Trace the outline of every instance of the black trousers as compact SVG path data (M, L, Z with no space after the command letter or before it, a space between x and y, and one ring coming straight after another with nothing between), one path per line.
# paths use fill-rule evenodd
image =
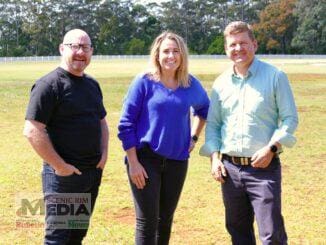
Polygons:
M137 155L140 162L143 166L149 177L144 188L143 189L139 189L131 182L129 174L128 163L127 168L129 180L133 197L136 214L136 225L135 244L140 245L145 245L168 244L170 236L173 218L186 176L188 165L188 160L182 161L167 159L153 152L148 146L137 151Z

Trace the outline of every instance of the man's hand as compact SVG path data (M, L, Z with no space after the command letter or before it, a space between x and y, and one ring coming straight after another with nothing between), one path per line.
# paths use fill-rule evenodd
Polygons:
M129 173L132 183L135 184L138 189L143 189L145 186L146 184L145 177L147 180L148 176L145 170L141 164L138 161L131 164L129 161Z
M222 178L224 177L228 176L227 175L224 165L218 157L218 153L216 152L214 152L211 157L211 173L214 179L219 182L223 183L226 181Z
M253 162L251 163L252 167L259 168L264 168L268 167L274 155L273 151L272 153L269 146L266 146L255 152L251 159Z
M74 174L74 173L78 175L81 175L82 174L77 168L70 164L66 163L61 167L57 169L55 169L55 174L59 176L69 176Z

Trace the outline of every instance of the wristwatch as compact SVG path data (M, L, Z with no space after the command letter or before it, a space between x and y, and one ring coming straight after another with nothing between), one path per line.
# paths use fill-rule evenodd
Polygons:
M194 134L191 138L193 142L194 140L195 144L198 140L198 137L195 135Z
M278 151L278 147L274 144L270 146L270 148L271 152L276 153Z

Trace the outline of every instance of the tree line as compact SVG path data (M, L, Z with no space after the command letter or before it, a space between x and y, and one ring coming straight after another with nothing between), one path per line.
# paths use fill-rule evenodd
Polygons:
M128 54L148 54L149 48L154 38L164 30L171 30L184 37L192 54L223 54L223 30L230 21L243 20L253 25L259 45L258 53L285 54L326 54L326 0L171 0L160 3L152 2L145 4L141 4L142 1L122 0L11 0L0 0L0 56L25 56L58 55L58 46L62 41L63 35L69 30L75 28L81 28L90 34L95 49L95 54L109 55Z

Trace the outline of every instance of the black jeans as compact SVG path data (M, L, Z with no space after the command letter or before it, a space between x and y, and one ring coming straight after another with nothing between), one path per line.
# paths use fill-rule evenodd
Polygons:
M170 236L173 217L184 183L188 166L188 160L182 161L167 159L151 151L148 146L137 151L137 155L140 162L146 171L149 178L148 178L144 189L139 189L131 182L127 163L127 170L133 196L136 215L136 226L135 243L138 245L145 245L168 244Z
M73 174L73 175L64 177L56 175L53 168L49 165L45 164L43 168L42 176L42 180L44 196L46 203L48 198L52 198L54 194L58 193L62 194L67 193L87 193L91 194L91 212L93 211L99 188L101 181L102 174L102 170L95 168L82 171L82 175ZM82 244L82 240L86 235L88 226L86 223L87 227L81 229L71 228L73 229L65 228L63 229L55 227L50 227L46 226L44 244L49 245L59 245L68 244L75 245ZM46 213L46 220L47 224L51 223L60 222L60 217L55 215L48 215L48 210Z

